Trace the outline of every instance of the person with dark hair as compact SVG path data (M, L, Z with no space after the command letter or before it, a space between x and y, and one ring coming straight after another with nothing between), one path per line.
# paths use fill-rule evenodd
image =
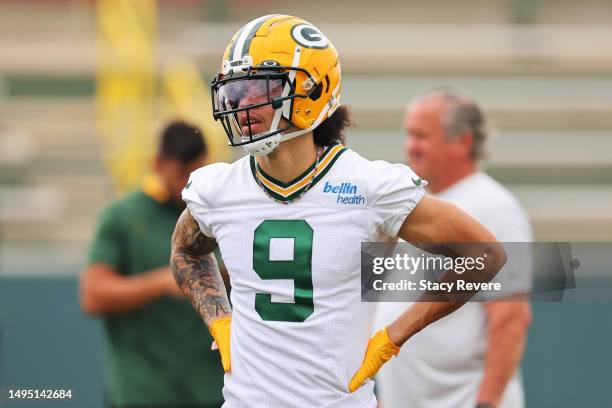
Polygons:
M207 155L207 147L199 129L188 123L180 121L177 121L170 124L164 131L162 135L159 147L159 156L171 159L177 159L183 163L190 163L197 159Z
M350 122L348 111L340 105L341 77L340 59L332 43L317 27L298 17L274 14L256 18L238 31L227 46L219 72L212 81L213 117L220 121L232 146L240 146L250 154L232 163L215 163L193 172L182 194L188 206L178 220L172 239L171 265L176 281L208 327L216 343L226 375L223 391L225 408L260 407L328 407L373 408L377 405L372 378L406 341L429 324L457 310L465 300L448 297L448 302L419 302L370 338L375 304L360 302L361 284L360 266L362 242L375 241L393 246L398 236L412 243L436 243L436 252L451 256L471 256L462 248L456 250L444 243L471 242L482 250L486 264L478 278L488 282L504 264L506 255L491 233L456 207L424 195L426 183L407 166L366 159L342 145L343 132ZM232 281L231 305L213 251L218 246Z
M149 192L159 191L164 200L170 199L177 206L184 208L184 204L181 198L181 193L189 176L190 172L202 166L208 153L207 147L201 133L200 129L184 122L177 121L170 124L162 133L157 156L154 163L156 176L145 178L143 186Z
M141 188L112 204L101 214L90 250L88 264L80 279L80 297L83 310L90 315L102 316L104 323L107 351L108 385L107 404L112 407L217 407L221 405L222 372L218 366L218 358L210 349L211 338L197 315L182 297L168 266L170 251L170 239L175 224L185 206L181 199L181 192L191 172L204 164L208 150L199 128L183 122L173 122L162 133L154 165L154 176L145 178Z
M314 143L318 146L324 147L332 145L336 143L344 145L346 141L344 131L352 125L352 122L349 109L345 106L339 106L336 110L333 115L324 120L318 127L313 130Z

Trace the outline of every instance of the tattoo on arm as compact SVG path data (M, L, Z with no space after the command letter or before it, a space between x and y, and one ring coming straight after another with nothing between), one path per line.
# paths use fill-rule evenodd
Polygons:
M223 280L213 253L218 243L212 238L208 237L201 232L197 223L190 214L188 209L185 209L178 220L172 239L171 268L177 283L207 325L221 317L231 314L231 310Z

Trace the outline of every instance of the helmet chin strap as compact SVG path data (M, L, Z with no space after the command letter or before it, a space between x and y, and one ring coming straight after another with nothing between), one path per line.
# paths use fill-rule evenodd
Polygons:
M275 135L250 143L243 145L244 150L249 154L256 156L264 156L271 153L279 146L281 139L282 135L280 133Z

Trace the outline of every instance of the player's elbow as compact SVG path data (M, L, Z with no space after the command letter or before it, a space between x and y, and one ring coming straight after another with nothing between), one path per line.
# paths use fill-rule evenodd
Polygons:
M479 261L482 263L480 267L475 268L473 276L475 280L488 282L492 281L507 261L507 255L502 245L498 241L494 242L483 242L476 244L470 244L470 249L476 249L476 251L471 253L477 253Z
M487 262L489 263L490 279L493 279L495 276L507 262L507 256L506 252L500 242L496 242L489 244L486 253Z
M79 292L79 301L81 308L86 314L91 316L95 316L100 314L100 309L91 293L86 284L83 283L83 279L81 282Z
M79 284L79 302L82 310L87 314L91 316L97 316L103 313L103 309L98 297L95 292L95 286L93 282L92 283L92 278L85 273L81 276Z
M81 301L81 307L84 312L88 315L93 317L96 316L100 316L102 313L102 308L99 307L96 303L96 302L88 299L82 298Z

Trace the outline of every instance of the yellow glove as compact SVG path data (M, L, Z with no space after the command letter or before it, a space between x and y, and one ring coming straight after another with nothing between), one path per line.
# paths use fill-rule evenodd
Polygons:
M231 315L213 321L209 328L211 334L219 350L222 364L224 372L229 372L231 369L230 344Z
M375 333L369 341L365 356L362 364L349 383L349 391L353 392L359 388L365 381L373 377L379 371L383 364L399 353L400 348L393 343L389 338L386 326L385 328Z

